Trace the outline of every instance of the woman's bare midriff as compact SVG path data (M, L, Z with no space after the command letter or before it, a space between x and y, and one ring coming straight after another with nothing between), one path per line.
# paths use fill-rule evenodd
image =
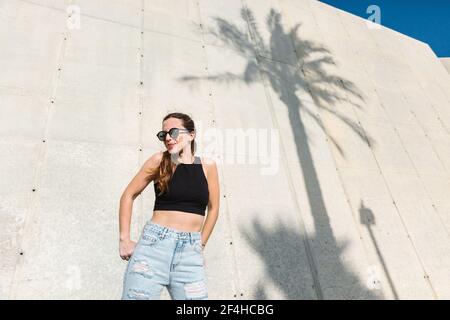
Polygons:
M159 210L155 210L151 219L152 222L174 229L181 231L190 232L200 232L203 225L204 216L197 214L186 212L179 211Z

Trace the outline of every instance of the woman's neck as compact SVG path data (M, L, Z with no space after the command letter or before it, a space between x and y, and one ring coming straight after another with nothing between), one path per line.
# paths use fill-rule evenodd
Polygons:
M178 163L189 164L193 164L195 160L195 156L191 155L184 155L184 154L177 159Z

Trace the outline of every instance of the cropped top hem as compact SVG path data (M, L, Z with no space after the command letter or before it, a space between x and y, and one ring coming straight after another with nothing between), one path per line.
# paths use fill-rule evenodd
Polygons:
M186 204L179 204L179 205L171 203L166 205L162 204L155 205L153 210L170 211L179 211L192 213L201 215L205 216L205 209L191 206L187 206Z

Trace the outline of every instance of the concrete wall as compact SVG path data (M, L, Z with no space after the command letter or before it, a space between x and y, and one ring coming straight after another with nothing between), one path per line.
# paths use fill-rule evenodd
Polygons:
M0 299L119 299L126 264L118 255L118 204L122 191L146 159L164 146L154 137L166 112L181 111L192 115L199 129L197 153L217 160L220 176L221 200L219 218L206 250L209 299L450 299L450 138L450 76L428 45L387 28L372 29L365 20L314 0L157 0L10 0L0 2L0 173ZM132 237L136 240L152 213L154 197L152 184L133 202ZM257 157L248 147L241 150L226 146L229 129L265 133L258 137ZM162 299L170 298L164 289Z
M450 73L450 58L440 58L440 60L444 66L445 66L449 73Z

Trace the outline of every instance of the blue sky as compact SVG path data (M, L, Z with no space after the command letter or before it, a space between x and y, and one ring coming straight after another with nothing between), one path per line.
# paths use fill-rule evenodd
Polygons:
M380 7L381 13L381 23L382 25L422 41L428 43L438 57L450 57L450 0L431 0L429 1L421 0L326 0L320 0L320 1L364 18L367 18L373 14L365 12L370 5L376 5Z

